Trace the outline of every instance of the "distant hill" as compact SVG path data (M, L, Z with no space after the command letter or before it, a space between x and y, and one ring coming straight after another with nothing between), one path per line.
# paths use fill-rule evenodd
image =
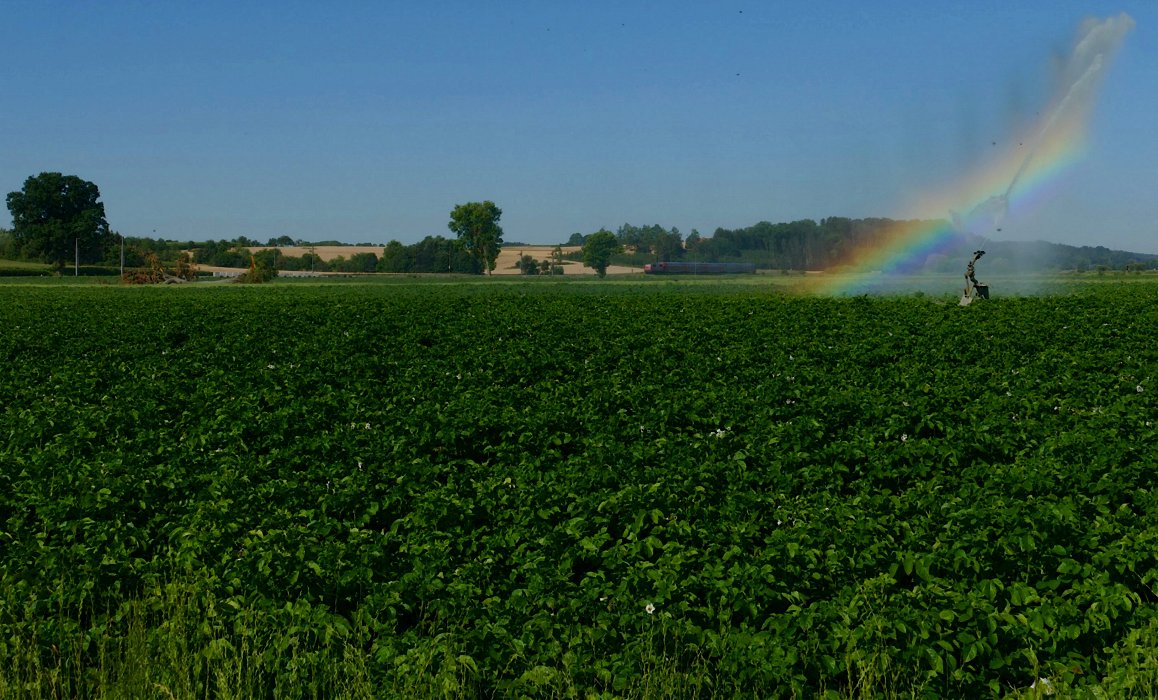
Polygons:
M994 254L993 262L1000 266L998 259L1002 258L1012 261L1021 267L1061 270L1083 271L1100 269L1158 269L1158 255L1137 253L1111 249L1101 246L1073 246L1042 241L1022 242L993 240L987 242L987 251Z

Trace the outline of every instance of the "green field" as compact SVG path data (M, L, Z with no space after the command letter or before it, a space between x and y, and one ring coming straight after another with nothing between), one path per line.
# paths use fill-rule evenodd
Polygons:
M1158 285L1117 279L1038 296L1007 296L961 309L948 293L826 299L790 294L791 285L731 281L435 282L218 284L157 288L56 284L0 287L0 697L995 697L1040 695L1045 687L1076 697L1158 697L1158 429Z

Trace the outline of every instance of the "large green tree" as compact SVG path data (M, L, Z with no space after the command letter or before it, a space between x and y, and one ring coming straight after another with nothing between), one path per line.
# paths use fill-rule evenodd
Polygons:
M458 236L467 252L480 263L480 267L488 273L492 272L502 243L503 232L498 223L503 212L490 200L482 202L474 202L456 205L452 211L448 228Z
M25 180L23 190L7 194L7 205L13 220L13 238L21 256L30 259L39 259L61 268L78 252L83 262L94 262L101 259L103 250L111 236L97 185L73 175L65 176L58 172L45 172Z
M583 257L583 264L594 269L598 277L604 278L612 256L623 251L615 234L605 229L601 229L587 237L584 243L582 251Z

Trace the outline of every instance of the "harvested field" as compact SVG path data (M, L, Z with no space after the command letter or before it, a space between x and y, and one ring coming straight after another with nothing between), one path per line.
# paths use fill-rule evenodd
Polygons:
M328 262L339 257L348 258L359 253L372 253L380 258L384 250L384 246L288 246L279 248L283 255L290 257L300 257L308 253L316 254L323 260ZM255 246L248 249L254 253L272 248L271 246Z

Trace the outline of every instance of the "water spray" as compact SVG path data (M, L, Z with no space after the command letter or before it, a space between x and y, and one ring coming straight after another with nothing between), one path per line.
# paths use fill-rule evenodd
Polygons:
M1010 147L973 172L965 173L942 192L930 193L924 206L912 216L886 227L883 233L847 249L837 264L860 272L883 271L902 274L928 265L934 257L960 248L963 243L978 248L982 240L1010 229L1011 221L1041 197L1046 186L1081 153L1088 120L1095 102L1098 87L1108 72L1114 56L1135 23L1127 14L1084 21L1069 53L1060 64L1053 83L1052 97L1034 119L1009 141ZM816 277L816 285L831 292L853 291L878 284L866 276ZM947 211L949 222L943 222Z
M956 230L961 234L973 233L979 235L999 227L1009 213L1009 204L1021 179L1053 132L1059 129L1079 130L1093 106L1096 88L1108 68L1110 58L1134 23L1129 15L1124 13L1102 20L1089 20L1083 24L1080 37L1062 68L1058 92L1028 141L1028 150L1003 192L989 197L974 207L963 217L956 212L950 212L950 217Z

